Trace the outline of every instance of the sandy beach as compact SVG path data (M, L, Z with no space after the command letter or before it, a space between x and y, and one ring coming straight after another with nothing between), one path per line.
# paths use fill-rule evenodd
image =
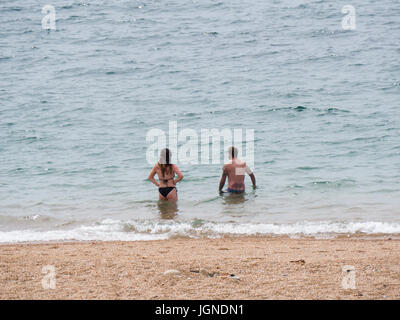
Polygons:
M78 242L0 245L0 299L7 299L400 299L400 240L387 237L376 239L339 238L326 240L308 239L291 239L283 237L240 237L216 239L175 239L159 241L125 242ZM342 268L347 265L354 267L354 282L355 288L343 288L344 275ZM54 282L50 286L49 275L42 273L44 266L53 266L54 270Z

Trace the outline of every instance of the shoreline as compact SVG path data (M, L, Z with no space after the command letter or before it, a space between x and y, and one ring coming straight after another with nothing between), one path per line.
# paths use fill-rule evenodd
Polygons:
M84 241L0 244L0 299L212 299L392 299L400 299L400 239L394 235L385 235L386 238L361 238L344 236L331 239L302 238L298 239L280 236L247 236L211 239L203 238L199 239L179 238L164 240L126 241ZM355 288L343 288L344 266L354 266ZM42 282L48 280L46 265L54 268L55 289L44 288Z
M348 234L343 233L339 234L295 235L272 234L250 235L224 235L220 237L196 237L174 236L170 238L162 239L138 240L78 240L74 239L68 240L42 240L32 241L10 242L0 242L0 249L2 246L25 245L65 244L78 243L86 244L84 243L126 243L147 242L168 241L177 239L188 240L198 240L207 239L211 240L224 239L251 238L279 239L300 240L338 240L342 239L365 240L365 241L372 240L400 240L400 233L390 234L392 233L380 233L372 234L360 233Z

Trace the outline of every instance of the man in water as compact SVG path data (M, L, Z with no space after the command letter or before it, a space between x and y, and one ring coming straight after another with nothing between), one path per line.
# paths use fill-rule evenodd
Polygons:
M253 186L253 188L256 188L256 181L255 177L253 173L246 163L237 158L238 153L238 149L232 146L228 149L230 161L223 166L223 171L219 186L219 192L221 192L225 184L226 178L228 176L228 187L227 191L231 193L243 193L245 190L244 178L246 173L250 176Z

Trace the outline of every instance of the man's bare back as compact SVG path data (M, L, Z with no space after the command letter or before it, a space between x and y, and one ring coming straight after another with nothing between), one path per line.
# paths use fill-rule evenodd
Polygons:
M228 192L241 193L245 191L245 183L244 185L245 174L248 174L251 178L254 188L256 187L256 183L254 174L244 161L242 161L236 157L237 153L237 149L235 147L232 152L233 147L229 148L230 161L223 166L223 171L222 176L220 182L219 189L220 193L225 184L226 178L228 176Z

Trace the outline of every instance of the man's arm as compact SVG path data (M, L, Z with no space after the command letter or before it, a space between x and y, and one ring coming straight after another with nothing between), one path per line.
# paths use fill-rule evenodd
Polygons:
M219 187L219 192L221 192L225 184L226 179L227 175L225 169L226 168L223 168L223 172L220 180Z
M253 188L256 188L256 179L254 175L254 173L249 174L250 177L253 185Z
M256 188L256 179L253 172L252 171L247 165L247 163L245 169L245 170L248 175L250 176L253 186L253 188Z

